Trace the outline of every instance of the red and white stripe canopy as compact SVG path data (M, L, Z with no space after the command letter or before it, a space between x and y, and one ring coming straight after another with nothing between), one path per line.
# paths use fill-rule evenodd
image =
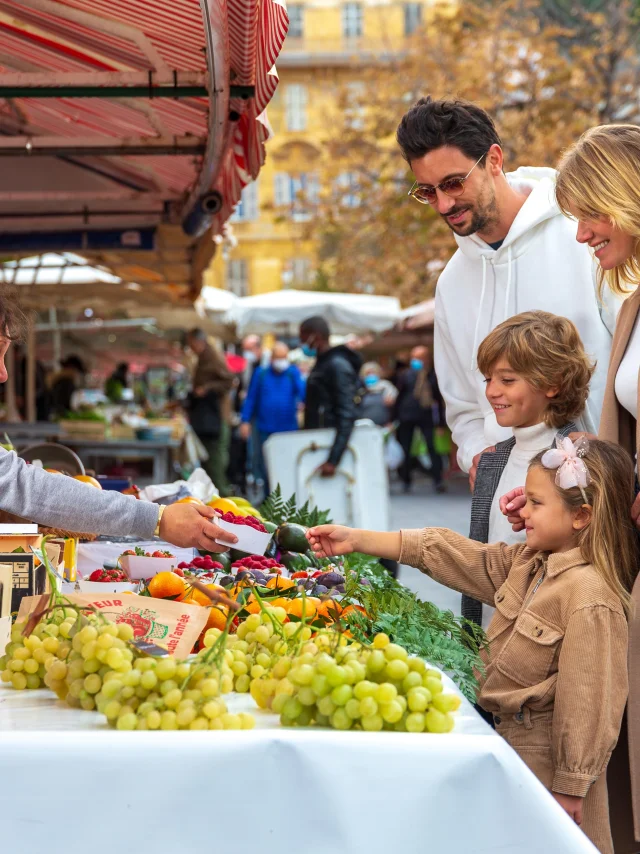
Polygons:
M42 169L41 195L25 186L12 187L12 195L0 185L0 216L9 203L28 221L28 215L53 216L81 200L89 218L96 204L104 216L127 203L132 217L141 204L148 219L153 216L145 199L155 199L158 218L169 204L179 211L203 181L222 195L222 207L213 220L214 231L219 231L238 201L243 186L257 175L265 157L264 144L269 134L265 111L278 83L274 65L286 35L288 20L284 0L0 0L0 86L5 87L0 102L0 150L5 137L27 138L35 148L42 137L90 147L93 141L150 143L149 149L138 153L84 152L81 163L87 183L79 186L50 186L50 158L32 158L33 170ZM202 94L177 98L118 95L113 87L108 97L80 97L85 81L113 86L114 81L148 81L151 87L158 81L202 81ZM59 97L25 97L24 88L40 77L44 86L77 86L77 92ZM217 91L230 86L252 88L248 97L227 97L228 115L215 114ZM153 153L152 142L175 139L193 150L183 154ZM214 82L209 75L212 66L207 51L212 44L223 45ZM203 153L215 132L222 141L213 160ZM7 81L16 86L15 97L8 94ZM105 184L97 187L95 175ZM94 224L104 224L98 215Z

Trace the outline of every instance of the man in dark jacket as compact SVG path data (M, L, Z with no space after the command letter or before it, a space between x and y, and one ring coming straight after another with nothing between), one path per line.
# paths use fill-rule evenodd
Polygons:
M301 323L299 335L303 351L308 357L316 357L316 361L307 381L304 427L308 429L335 428L336 434L328 459L319 469L323 477L333 476L347 446L357 415L357 396L360 384L359 373L362 361L359 355L345 346L331 347L329 342L330 332L329 326L323 317L314 315Z
M192 428L203 444L208 454L204 467L217 489L220 496L230 495L230 490L226 475L229 453L230 427L230 410L229 393L233 384L233 377L222 355L215 350L208 342L206 333L200 329L194 329L187 334L187 345L198 358L193 380L193 388L188 405L189 417Z
M397 438L404 451L405 457L399 473L406 491L410 491L412 463L411 450L415 429L420 430L424 436L431 461L431 474L438 492L445 491L442 479L442 459L435 449L434 436L435 427L444 424L444 403L440 392L428 349L423 346L417 346L411 352L410 368L399 379L399 391L394 407L393 420L398 422Z

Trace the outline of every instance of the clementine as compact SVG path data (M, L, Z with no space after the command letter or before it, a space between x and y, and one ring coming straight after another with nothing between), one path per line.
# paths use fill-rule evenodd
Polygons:
M307 598L305 602L302 597L289 600L288 607L286 608L287 612L290 616L302 617L304 609L305 619L311 620L316 616L317 610L316 605Z
M91 476L85 475L77 475L73 478L78 481L99 489L103 489L101 485L97 479Z
M317 615L328 620L337 620L342 612L342 607L340 603L332 599L329 599L322 601L317 610Z
M287 590L297 586L295 581L285 578L279 576L279 577L269 579L266 586L270 589L275 589L281 591Z
M220 629L221 631L225 629L228 613L227 609L219 605L209 608L209 612L207 622L204 629L205 633L208 629L215 628Z
M175 573L168 571L157 573L150 581L148 587L150 595L155 598L182 598L185 592L185 583L183 579Z

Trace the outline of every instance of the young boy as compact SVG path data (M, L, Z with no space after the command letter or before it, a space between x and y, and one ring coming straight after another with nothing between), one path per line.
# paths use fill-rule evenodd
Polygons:
M470 538L485 543L502 542L513 544L526 541L524 531L515 534L499 507L500 497L513 488L524 484L529 463L536 454L551 447L557 434L566 435L579 429L572 421L581 415L589 394L589 385L595 366L586 354L577 329L570 320L543 311L531 311L514 316L496 327L483 341L478 349L477 364L486 381L486 396L494 411L498 425L512 428L513 438L497 444L495 451L483 454L478 465L471 511ZM482 623L482 604L463 595L462 614L477 623Z

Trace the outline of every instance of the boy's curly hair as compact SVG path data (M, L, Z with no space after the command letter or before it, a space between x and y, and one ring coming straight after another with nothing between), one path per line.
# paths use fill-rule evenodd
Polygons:
M580 416L584 409L589 393L589 383L595 369L595 363L587 355L577 329L573 323L566 318L542 311L530 311L513 316L496 327L480 344L477 357L478 368L484 376L489 376L499 359L503 359L535 389L543 391L556 388L557 394L549 400L544 422L550 427L559 428Z

